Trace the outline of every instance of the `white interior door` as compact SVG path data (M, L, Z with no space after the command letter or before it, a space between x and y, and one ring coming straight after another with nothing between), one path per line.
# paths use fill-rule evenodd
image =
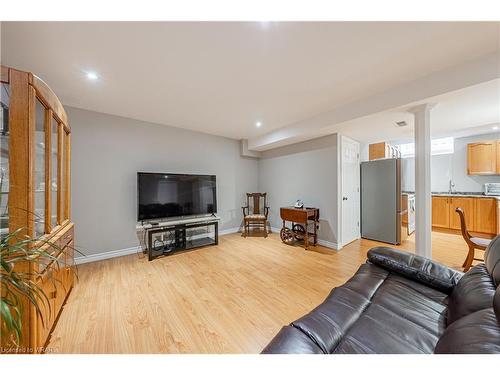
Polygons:
M342 163L341 167L342 173L342 206L341 239L342 245L345 245L359 238L360 238L360 155L360 143L342 135L341 147L342 155Z

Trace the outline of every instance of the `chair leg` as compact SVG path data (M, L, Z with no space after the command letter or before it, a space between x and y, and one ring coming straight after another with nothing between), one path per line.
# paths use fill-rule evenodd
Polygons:
M472 264L474 258L474 254L475 250L473 246L469 246L469 251L467 256L465 260L463 265L464 269L464 272L467 272L470 268Z
M247 235L247 224L245 220L244 225L243 235L246 239Z
M264 220L263 224L264 230L264 236L266 239L268 235L266 222Z
M469 249L467 255L463 264L462 267L466 267L467 263L468 264L470 256L471 258L471 253L473 257L474 252L474 248L473 247L469 245Z

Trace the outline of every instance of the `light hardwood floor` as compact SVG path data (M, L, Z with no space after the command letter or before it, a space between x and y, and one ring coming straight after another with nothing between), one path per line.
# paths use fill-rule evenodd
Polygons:
M366 259L366 250L380 243L366 240L355 241L338 252L318 246L307 251L300 247L294 247L283 244L276 233L267 238L257 237L242 238L238 233L220 237L219 245L159 258L149 263L142 255L132 255L78 266L79 279L66 304L51 338L49 350L54 353L259 353L281 327L300 317L322 302L333 287L343 284ZM433 232L433 258L459 270L467 252L467 248L461 236ZM414 244L412 236L399 247L413 252Z

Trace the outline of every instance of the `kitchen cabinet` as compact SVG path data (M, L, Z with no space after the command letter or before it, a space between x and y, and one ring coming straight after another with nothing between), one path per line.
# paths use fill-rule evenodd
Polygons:
M490 141L485 141L467 144L467 171L468 175L491 175L498 174L497 164L497 160L500 156L496 153L500 151L497 146L499 141L495 140ZM500 168L499 164L498 168Z
M479 201L483 199L479 199L466 197L449 197L449 213L450 219L449 228L459 230L461 229L461 224L459 215L455 211L458 206L463 209L466 222L468 228L475 228L475 201Z
M493 198L481 198L476 200L475 215L475 225L473 230L477 232L497 234L497 200Z
M459 197L447 196L432 196L432 228L447 229L457 232L461 230L461 225L459 215L454 211L458 207L462 208L464 212L467 228L471 232L493 235L497 235L497 199L493 198Z
M369 147L369 160L373 160L390 157L389 156L390 152L390 145L385 142L379 142L381 143L370 144Z
M449 203L449 197L433 196L432 199L432 226L440 228L449 228L450 224Z
M408 205L408 196L405 194L403 194L402 197L402 207L403 209L407 209ZM402 220L402 224L407 225L408 223L408 213L407 213L403 215Z

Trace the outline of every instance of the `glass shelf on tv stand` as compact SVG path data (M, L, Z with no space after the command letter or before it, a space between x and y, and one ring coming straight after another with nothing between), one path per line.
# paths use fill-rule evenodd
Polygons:
M194 223L177 224L168 226L155 227L146 229L147 233L147 237L146 250L150 261L160 256L172 254L180 251L215 245L218 245L218 221L209 221Z

